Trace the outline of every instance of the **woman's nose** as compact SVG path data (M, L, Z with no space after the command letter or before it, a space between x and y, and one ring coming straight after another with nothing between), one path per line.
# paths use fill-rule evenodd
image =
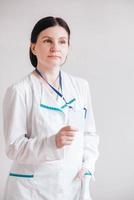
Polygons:
M59 51L60 50L59 45L59 44L55 42L54 43L53 42L50 50L53 52L54 51Z

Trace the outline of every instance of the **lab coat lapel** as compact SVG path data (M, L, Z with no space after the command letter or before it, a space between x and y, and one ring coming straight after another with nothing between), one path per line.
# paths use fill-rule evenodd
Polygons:
M53 95L47 88L44 90L42 90L42 92L41 105L48 106L50 108L54 108L58 110L59 109L60 111L62 107L65 103L61 97L60 98L59 96L57 101L54 95L56 94Z
M63 111L64 112L66 112L67 108L66 110L65 101L59 96L58 95L58 100L56 100L55 96L50 91L46 86L45 90L43 89L44 85L42 82L42 92L41 105L45 105L53 108L56 108ZM74 105L75 104L75 100L74 93L73 95L70 91L68 80L69 81L67 77L66 76L65 71L64 73L61 69L62 83L62 89L63 95L67 102L71 102L73 103L69 103Z
M63 94L63 95L67 102L70 102L70 105L74 107L75 107L76 103L77 95L73 87L69 77L68 77L67 73L61 70L62 80Z

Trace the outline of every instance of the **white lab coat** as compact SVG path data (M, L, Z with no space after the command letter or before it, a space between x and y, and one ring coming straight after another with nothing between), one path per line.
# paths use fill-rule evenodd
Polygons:
M73 76L61 70L62 80L63 94L67 101L74 108L75 112L84 111L84 106L87 110L86 118L84 118L84 125L83 130L78 131L72 144L63 148L57 148L55 142L55 134L64 126L68 125L68 116L69 110L68 106L64 106L65 102L60 97L56 101L56 94L49 91L52 90L45 85L43 80L38 78L32 72L19 82L14 84L7 89L4 100L4 131L6 146L6 151L7 155L13 162L7 182L4 200L74 200L86 200L81 195L81 181L77 180L76 176L79 170L84 167L94 174L94 170L95 162L98 156L98 136L96 133L95 124L92 110L90 94L88 83L86 80Z

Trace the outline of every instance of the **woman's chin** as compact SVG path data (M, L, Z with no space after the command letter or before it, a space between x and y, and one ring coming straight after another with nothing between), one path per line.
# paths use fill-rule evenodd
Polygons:
M60 67L60 64L52 64L54 65L50 64L46 66L45 64L44 68L51 69L51 70L56 69Z
M49 68L56 68L60 66L61 64L61 62L51 62L48 64Z

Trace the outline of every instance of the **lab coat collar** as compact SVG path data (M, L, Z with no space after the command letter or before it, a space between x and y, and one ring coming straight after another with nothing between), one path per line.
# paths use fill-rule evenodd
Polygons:
M45 84L43 79L36 74L36 72L33 72L34 76L35 77L40 81L41 85L41 96L40 105L42 109L49 109L61 112L66 112L68 106L73 106L75 103L76 97L75 99L74 94L70 93L70 90L68 84L68 77L67 73L65 73L62 69L61 71L62 81L63 95L66 100L68 104L65 104L65 101L60 97L59 96L57 101L54 95L53 97L53 95L50 91L46 84ZM45 91L44 89L45 87Z

